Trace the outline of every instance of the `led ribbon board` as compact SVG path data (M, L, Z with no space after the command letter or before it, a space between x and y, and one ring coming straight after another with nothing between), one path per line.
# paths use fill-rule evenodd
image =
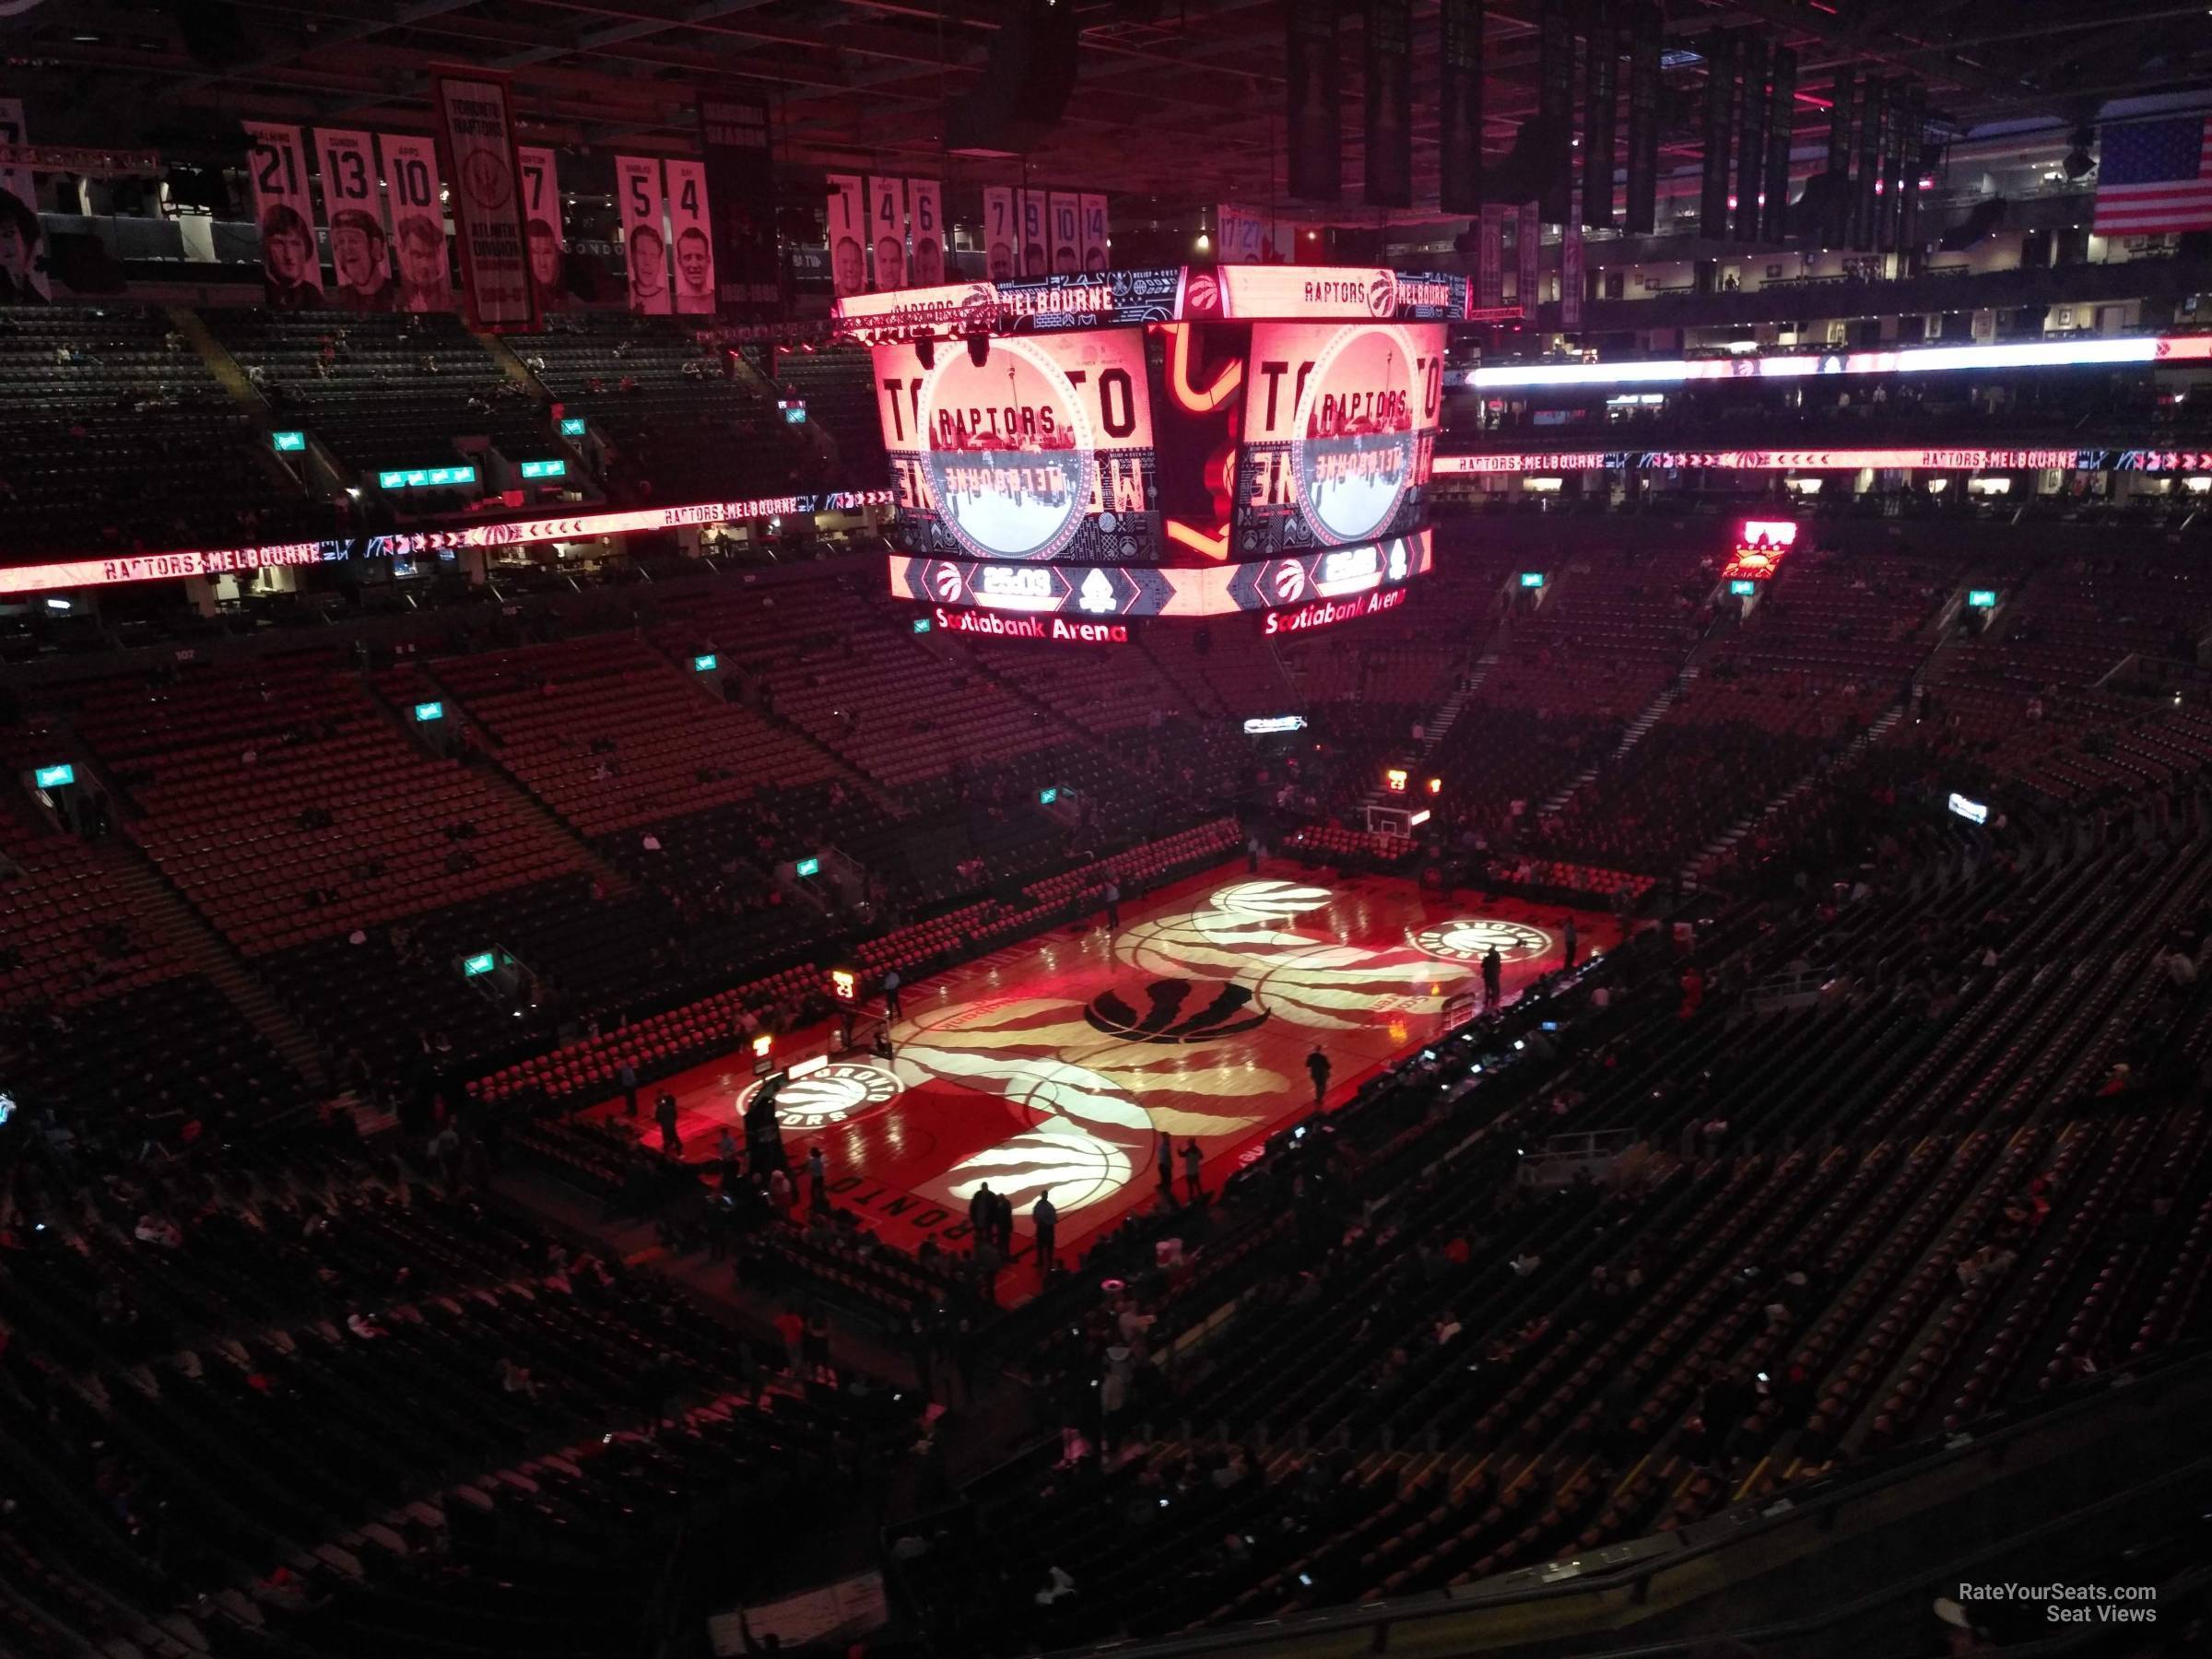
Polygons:
M1478 390L1581 386L1676 384L1727 379L1784 379L1812 376L1975 371L2024 368L2146 365L2212 359L2212 334L1902 348L1888 350L1608 362L1509 363L1480 367L1465 373L1464 383Z
M888 560L892 596L935 605L940 626L954 628L949 612L963 609L1110 622L1149 617L1208 617L1293 607L1315 601L1340 602L1397 589L1433 568L1431 533L1425 530L1379 542L1208 568L1006 563L893 554Z

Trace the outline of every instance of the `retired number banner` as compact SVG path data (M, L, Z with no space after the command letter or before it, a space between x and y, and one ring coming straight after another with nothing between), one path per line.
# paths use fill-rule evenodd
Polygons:
M433 93L454 184L453 207L468 312L475 327L494 332L525 332L535 328L537 318L526 230L526 219L511 114L508 84L504 77L463 72L434 73Z
M673 311L662 193L661 161L658 158L618 157L616 162L617 184L628 272L629 310L642 314L669 315Z
M941 181L911 178L906 181L912 229L912 244L908 274L912 286L923 288L939 286L946 280Z
M1108 208L1108 199L1104 194L1086 194L1080 196L1082 221L1082 255L1084 271L1090 273L1102 273L1108 269L1110 257Z
M774 320L782 310L782 273L777 252L775 188L768 101L762 92L733 90L701 97L699 111L708 186L714 265L721 314L747 323Z
M274 309L319 309L324 303L324 286L300 127L247 122L248 164L263 248L265 302Z
M571 303L566 282L566 239L556 151L547 147L517 147L533 288L540 314L569 309Z
M1033 276L1049 274L1050 267L1047 251L1049 206L1048 192L1032 190L1020 193L1021 221L1020 255L1022 275Z
M440 174L434 143L427 136L382 134L378 135L392 217L394 248L401 277L396 309L415 313L451 310L453 302Z
M899 177L869 176L868 181L869 238L877 291L892 291L908 287L905 266L905 214L903 182Z
M861 199L862 184L858 175L830 174L827 180L827 238L833 292L839 299L865 293L867 289L866 221Z
M1074 274L1081 270L1080 197L1075 194L1053 192L1049 195L1052 269L1054 273Z
M397 304L389 241L371 134L360 131L318 129L322 187L335 281L328 300L343 310L371 312L390 312Z
M1016 193L1011 187L992 187L984 190L984 234L988 277L994 281L1011 280L1018 272L1019 223L1016 203Z
M712 217L708 200L706 169L700 161L670 159L665 165L676 281L675 310L680 315L712 315L716 308L716 270L710 231Z

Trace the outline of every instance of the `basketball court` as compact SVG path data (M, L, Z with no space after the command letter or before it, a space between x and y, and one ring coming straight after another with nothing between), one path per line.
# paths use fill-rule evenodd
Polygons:
M836 1198L887 1241L910 1249L933 1233L947 1250L964 1245L969 1199L982 1182L1013 1200L1024 1236L1030 1206L1050 1188L1065 1258L1137 1205L1157 1201L1158 1135L1200 1146L1211 1192L1281 1124L1312 1106L1307 1056L1318 1045L1332 1065L1327 1104L1335 1106L1383 1064L1479 1006L1481 955L1497 945L1506 1000L1562 960L1564 909L1423 891L1399 877L1333 876L1269 861L1256 876L1233 863L1124 904L1119 930L1110 935L1095 915L906 987L888 1063L867 1052L884 1008L879 994L864 1007L852 1053L838 1053L836 1022L777 1042L781 1065L828 1059L782 1088L777 1111L793 1169L820 1143ZM676 1093L686 1157L709 1161L724 1127L743 1137L742 1109L759 1085L748 1052L696 1066L662 1086ZM1611 918L1573 912L1584 956L1614 943ZM619 1113L618 1100L590 1114Z

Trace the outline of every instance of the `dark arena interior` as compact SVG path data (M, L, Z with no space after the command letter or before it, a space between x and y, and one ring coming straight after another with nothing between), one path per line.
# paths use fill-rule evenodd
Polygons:
M0 0L0 1654L8 1659L983 1659L1113 1653L1133 1659L1899 1659L1974 1653L2183 1659L2212 1643L2212 11L2078 0Z

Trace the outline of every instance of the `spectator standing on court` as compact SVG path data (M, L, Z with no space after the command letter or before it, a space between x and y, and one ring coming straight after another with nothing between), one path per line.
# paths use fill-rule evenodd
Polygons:
M1041 1277L1053 1272L1056 1266L1056 1230L1057 1210L1051 1203L1048 1187L1041 1191L1032 1209L1032 1222L1035 1238L1035 1260Z
M681 1142L677 1128L678 1115L677 1100L673 1092L664 1090L656 1100L655 1119L661 1131L663 1151L669 1156L681 1156Z
M1571 971L1576 964L1579 947L1578 934L1575 920L1571 915L1564 921L1563 931L1564 967Z
M1157 1144L1157 1157L1159 1182L1163 1196L1172 1201L1174 1190L1174 1162L1175 1151L1171 1136L1162 1131Z
M1502 959L1495 945L1491 945L1481 959L1481 971L1484 989L1484 1008L1487 1013L1500 1006L1501 995Z
M1305 1065L1313 1084L1315 1106L1318 1110L1324 1104L1332 1069L1331 1063L1318 1044L1308 1054Z
M638 1077L633 1063L626 1056L618 1070L617 1079L623 1092L626 1116L635 1118L638 1114Z
M1187 1141L1182 1155L1183 1164L1186 1199L1194 1204L1204 1198L1202 1177L1204 1156L1193 1139Z
M1117 880L1110 875L1104 888L1103 895L1107 927L1110 932L1118 931L1121 891Z
M885 1000L887 1018L893 1019L902 1018L902 1006L900 994L902 979L895 966L883 975L882 988Z

